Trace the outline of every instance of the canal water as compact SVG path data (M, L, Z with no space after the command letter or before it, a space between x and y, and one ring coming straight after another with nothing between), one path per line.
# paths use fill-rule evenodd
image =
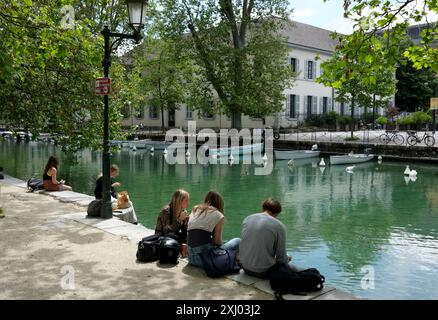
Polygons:
M335 286L358 296L373 299L438 299L438 191L438 167L426 164L384 161L380 164L373 162L357 165L353 174L347 173L344 166L329 166L323 170L314 163L302 161L289 168L286 161L276 161L272 174L267 176L254 176L254 165L167 165L162 154L157 152L153 155L145 151L134 152L127 150L112 154L111 162L118 164L121 170L117 180L123 184L117 191L128 190L142 224L150 228L154 228L158 212L163 205L169 202L173 191L178 188L186 189L190 194L190 207L202 202L204 196L208 190L217 190L224 195L226 224L224 230L224 239L240 236L241 221L248 215L260 211L262 200L271 196L281 201L283 210L279 218L286 225L288 241L287 247L296 264L302 267L317 267L326 277L328 285ZM70 167L61 152L53 145L34 142L17 144L13 142L0 142L0 164L8 175L26 180L33 175L40 177L48 157L53 154L61 157L59 176L73 186L74 191L93 195L94 182L101 168L101 152L85 150L79 154L79 164ZM403 175L407 164L418 172L417 181L411 181Z

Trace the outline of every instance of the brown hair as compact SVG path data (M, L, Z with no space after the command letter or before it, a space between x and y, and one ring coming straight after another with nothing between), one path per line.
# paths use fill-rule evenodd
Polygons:
M53 166L56 169L58 169L59 163L59 159L55 156L50 156L50 157L45 167L44 174L48 174L47 173Z
M112 164L110 168L110 174L113 170L113 172L115 171L119 172L119 168L116 164ZM96 179L101 178L99 177L103 176L103 174L104 173L100 172L97 177Z
M282 210L281 204L276 200L272 198L269 198L264 201L262 206L264 211L268 211L274 215L278 215Z
M223 214L224 212L224 201L222 196L219 192L213 191L209 191L205 197L203 205L199 205L194 208L194 211L199 210L200 210L200 214L205 213L208 211L212 211L208 208L214 207L215 209Z

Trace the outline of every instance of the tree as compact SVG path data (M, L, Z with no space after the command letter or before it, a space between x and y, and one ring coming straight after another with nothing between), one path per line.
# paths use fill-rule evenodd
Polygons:
M420 109L425 109L430 107L430 98L437 94L438 84L438 78L436 73L430 68L424 68L419 70L413 67L413 63L409 61L404 65L400 65L397 69L396 76L398 80L397 87L397 92L395 97L397 105L401 111L414 112Z
M110 20L114 29L123 30L127 25L122 23L127 8L118 1L100 0L93 2L83 2L63 0L50 1L46 0L34 1L1 1L0 6L0 78L0 117L13 129L25 128L35 136L42 132L46 132L56 135L61 134L59 142L64 151L74 152L85 147L100 147L103 128L102 111L103 107L102 99L94 94L94 82L97 77L102 76L103 40L100 34L100 27L105 19ZM116 84L110 112L112 139L121 136L118 105L117 76L112 78ZM66 5L71 5L76 9L73 22L67 27L63 23L67 15ZM116 71L118 63L114 63L112 71Z
M434 45L438 39L438 25L436 21L432 22L428 21L428 14L433 13L438 14L438 2L435 0L425 0L421 1L413 0L388 1L384 0L344 0L344 17L352 19L355 23L354 30L368 35L363 44L367 46L372 42L372 38L378 34L383 34L387 42L385 48L388 52L388 58L397 61L400 57L389 54L393 48L398 48L400 39L406 35L407 29L410 23L418 23L426 21L426 26L421 33L421 42L418 44L412 44L403 51L403 56L412 61L414 68L418 69L431 67L436 72L438 72L438 51Z
M178 104L186 102L185 85L190 82L193 70L190 59L179 50L172 39L160 39L148 38L143 47L135 53L132 83L137 90L136 95L140 99L139 104L148 103L149 107L159 107L161 113L162 129L164 132L164 110L176 109Z
M336 100L340 102L351 102L351 121L353 122L354 114L354 110L357 104L361 106L366 106L373 105L373 110L377 103L375 97L379 96L379 103L386 104L393 94L395 89L395 66L389 64L383 49L382 40L376 37L372 38L371 46L365 48L363 45L364 37L369 37L360 32L356 32L351 35L339 37L339 42L331 59L324 61L321 65L323 72L321 76L317 78L317 82L322 83L326 86L330 86L336 89L337 95ZM351 136L353 139L354 126L351 124ZM338 37L335 33L333 36Z
M241 115L264 116L280 111L284 103L283 89L291 84L293 75L287 65L287 47L285 39L277 32L287 23L282 18L286 18L288 1L282 0L269 1L255 0L236 1L228 0L215 1L211 0L171 0L160 0L163 9L162 16L166 34L179 38L182 46L199 67L190 89L190 98L195 108L210 112L223 112L231 117L233 128L241 129ZM216 106L216 110L211 110L211 105ZM273 18L274 14L281 18ZM216 99L218 103L212 103Z

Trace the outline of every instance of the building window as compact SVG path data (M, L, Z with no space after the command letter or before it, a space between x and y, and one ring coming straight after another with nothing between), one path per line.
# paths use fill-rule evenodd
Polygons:
M314 63L313 61L308 61L307 76L308 79L313 79L313 75Z
M326 114L328 110L328 97L323 97L323 101L322 110L323 114Z
M149 115L150 119L158 119L158 108L155 106L150 106L149 109Z
M130 115L130 111L128 106L123 106L121 112L123 116L124 119L128 119Z
M289 117L292 118L296 118L296 110L297 96L295 95L290 95L289 113Z
M313 96L307 96L307 114L308 116L312 115L313 100Z
M340 106L340 115L343 116L344 116L345 112L345 104L342 102Z
M186 119L193 119L193 114L192 110L188 105L186 108Z
M291 71L295 73L296 71L297 73L297 59L295 58L291 58Z
M144 107L142 106L140 106L140 110L139 108L137 115L136 116L137 119L143 119L144 117Z
M203 118L207 120L212 120L214 119L213 108L214 110L214 105L213 101L209 101L208 104L209 110L203 112Z

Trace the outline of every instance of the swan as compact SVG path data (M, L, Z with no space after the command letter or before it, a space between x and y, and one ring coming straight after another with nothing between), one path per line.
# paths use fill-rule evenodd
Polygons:
M189 151L188 149L185 155L187 156L185 157L190 157L191 155Z
M404 175L410 175L411 170L410 169L408 164L404 172Z
M151 147L150 152L153 153L154 151L154 147Z
M410 177L416 177L417 175L417 171L415 170L411 170L409 174Z
M325 162L323 158L321 158L321 160L319 164L319 166L324 167L326 166Z
M230 154L229 159L230 162L235 160L234 159L234 158L232 154Z
M318 149L318 145L316 144L312 145L312 146L311 150L314 151Z
M165 148L163 152L164 155L167 155L168 153L167 149Z
M382 155L381 157L380 155L378 158L378 161L382 161L383 159Z
M294 165L292 164L294 164L292 159L291 158L288 162L288 166L290 167Z

